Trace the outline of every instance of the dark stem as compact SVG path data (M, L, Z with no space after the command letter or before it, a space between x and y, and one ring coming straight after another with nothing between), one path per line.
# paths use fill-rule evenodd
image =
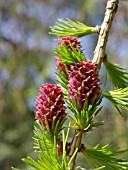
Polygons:
M69 161L76 150L77 148L77 151L70 165L70 169L68 170L74 170L74 169L76 162L76 158L79 151L81 147L82 137L83 134L82 131L76 130L75 133L74 140L72 142L71 147L69 153Z

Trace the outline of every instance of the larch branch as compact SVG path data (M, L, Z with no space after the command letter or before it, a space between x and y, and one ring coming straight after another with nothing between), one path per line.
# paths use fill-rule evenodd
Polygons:
M97 71L99 71L101 67L101 65L105 56L106 46L108 38L109 33L111 28L112 22L118 7L119 0L108 0L107 2L105 15L104 18L103 23L102 23L99 35L98 43L97 44L94 52L94 56L92 61L97 65Z

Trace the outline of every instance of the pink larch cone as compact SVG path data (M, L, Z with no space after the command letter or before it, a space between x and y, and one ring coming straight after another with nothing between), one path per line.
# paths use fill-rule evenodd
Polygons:
M96 66L90 61L86 61L88 62L81 62L77 63L73 66L71 66L71 71L69 75L69 98L74 99L75 103L78 105L79 105L80 110L82 110L85 102L87 99L87 95L88 97L88 105L93 104L94 99L96 99L100 93L100 87L98 83L99 81L98 74L96 72Z
M72 44L72 45L75 49L76 50L80 49L81 47L80 41L75 37L73 37L67 36L69 37L64 37L60 40L58 42L58 48L60 48L62 44L62 43L66 43L65 44L72 53L72 49L70 43ZM66 66L67 68L70 72L70 66L68 65L64 66L66 65L62 64L58 56L54 57L56 58L56 62L57 68L59 71L63 71L67 77L67 75L68 75L66 70Z
M53 84L45 84L41 86L38 93L39 93L39 97L37 99L36 109L35 112L37 115L36 119L41 120L45 128L46 124L46 119L47 119L50 129L52 128L53 118L56 119L56 123L58 119L59 120L62 121L65 116L66 116L64 102L63 98L63 94L61 90L61 87L57 85Z

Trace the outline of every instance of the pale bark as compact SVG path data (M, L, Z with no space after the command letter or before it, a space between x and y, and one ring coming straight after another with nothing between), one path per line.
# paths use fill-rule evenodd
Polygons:
M97 70L99 71L101 67L101 65L105 56L106 50L106 46L108 38L109 33L111 28L112 22L118 7L119 0L108 0L107 2L105 15L104 18L103 23L102 23L99 35L98 43L97 44L94 52L94 56L92 61L97 65Z

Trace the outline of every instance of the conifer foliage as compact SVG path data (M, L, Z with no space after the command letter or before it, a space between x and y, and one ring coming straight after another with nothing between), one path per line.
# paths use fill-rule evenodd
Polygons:
M95 118L100 112L101 108L101 102L104 97L111 101L119 111L119 107L122 107L128 111L128 97L127 78L128 72L122 72L122 68L114 64L108 63L104 60L105 65L113 84L117 89L104 90L100 87L99 70L97 70L97 64L87 59L83 53L81 44L77 37L85 36L89 34L96 33L96 28L86 26L79 22L74 22L68 19L67 21L60 19L61 24L51 27L51 34L54 34L58 36L63 36L58 42L58 47L55 49L57 74L57 79L60 85L50 84L43 84L39 89L39 95L37 98L36 111L35 109L36 117L35 115L36 120L34 128L34 136L35 150L37 157L37 161L30 157L23 159L23 161L31 167L33 167L37 170L70 170L85 169L76 164L77 155L81 152L85 158L85 168L87 164L91 169L96 170L104 169L107 170L121 170L128 169L128 162L125 158L117 157L127 152L128 150L114 150L110 148L108 144L104 146L92 146L92 148L87 148L83 142L82 144L82 138L86 138L86 134L103 124L103 122L96 122ZM68 138L70 129L74 129L74 136L70 142ZM124 75L125 78L121 79L119 75ZM119 77L120 82L116 83L117 78ZM16 170L16 167L11 169ZM64 24L68 26L63 26Z

